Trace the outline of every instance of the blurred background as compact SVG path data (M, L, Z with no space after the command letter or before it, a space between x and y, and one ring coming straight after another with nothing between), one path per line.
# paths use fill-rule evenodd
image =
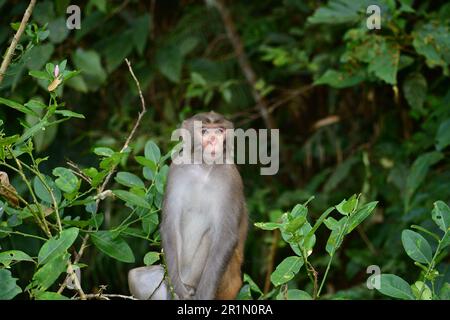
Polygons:
M59 90L67 109L83 114L86 119L74 119L41 132L33 138L39 157L50 157L40 168L45 174L69 160L82 167L97 166L98 160L91 151L98 146L119 150L134 124L140 109L139 96L124 59L129 59L140 82L148 110L131 144L134 155L142 151L146 141L152 139L165 154L174 146L169 137L181 121L197 112L213 110L224 114L240 128L280 128L280 170L275 176L260 176L259 165L240 165L251 222L243 270L265 291L270 290L270 274L279 263L293 252L276 231L264 231L253 227L254 222L275 220L284 212L314 196L308 205L312 221L328 208L357 192L365 202L379 200L374 214L346 238L333 263L325 293L335 298L363 299L381 297L375 291L366 289L367 265L378 265L384 273L396 273L411 283L419 272L403 250L400 235L402 230L414 224L436 230L430 215L435 200L450 201L450 93L449 86L450 40L449 33L450 3L443 1L386 0L382 1L310 1L290 0L222 1L218 7L214 1L175 0L125 1L92 0L88 1L38 0L31 18L31 31L23 35L0 89L0 96L23 103L32 98L47 103L47 85L28 75L29 70L43 70L47 62L59 63L67 58L67 69L81 71L81 75L68 80ZM81 261L90 267L83 275L83 286L93 291L106 284L109 292L128 294L127 273L130 268L143 265L142 258L153 247L145 240L133 238L128 241L137 258L134 264L120 262L88 247ZM0 0L0 47L3 55L28 5L28 1ZM32 121L21 113L0 105L0 116L7 134L22 133L22 121ZM319 231L311 262L322 274L329 259L324 249L329 231ZM127 207L111 201L105 201L105 228L117 225L127 214ZM81 8L81 29L68 30L66 8L75 3ZM30 252L40 249L29 238L9 237L2 245L11 248L27 246ZM30 280L30 265L18 265L14 272L23 288ZM142 170L134 160L120 163L119 169L142 176ZM308 275L304 272L290 286L311 291ZM442 257L440 282L449 282L449 257ZM381 10L379 19L365 11L369 4L377 4ZM16 175L9 178L20 193L25 190ZM411 185L413 162L417 181ZM435 153L419 162L414 162L423 155ZM368 28L379 23L380 29Z

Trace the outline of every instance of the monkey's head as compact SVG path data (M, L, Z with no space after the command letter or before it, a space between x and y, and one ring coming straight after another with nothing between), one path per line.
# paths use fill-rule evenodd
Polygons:
M184 121L182 127L190 131L192 144L191 152L201 152L202 158L206 163L211 163L220 158L224 161L223 157L226 153L226 149L227 129L233 129L233 124L222 115L213 111L209 111L211 112L199 113Z

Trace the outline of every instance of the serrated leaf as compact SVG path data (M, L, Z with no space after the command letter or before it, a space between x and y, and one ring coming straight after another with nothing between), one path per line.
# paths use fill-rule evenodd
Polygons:
M427 91L427 82L424 76L420 73L412 73L408 75L403 84L403 91L406 99L411 108L416 111L422 113L424 112L423 105L426 97Z

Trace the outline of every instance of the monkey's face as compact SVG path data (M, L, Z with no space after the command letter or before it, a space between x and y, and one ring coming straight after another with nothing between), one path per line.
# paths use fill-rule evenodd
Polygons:
M201 134L203 154L203 158L207 163L212 162L218 159L223 157L223 153L225 137L226 132L224 127L207 126L203 126L201 130Z

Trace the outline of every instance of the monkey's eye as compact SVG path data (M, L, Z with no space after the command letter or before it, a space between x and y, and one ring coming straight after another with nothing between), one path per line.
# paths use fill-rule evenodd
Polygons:
M218 133L223 134L224 132L224 128L218 128L217 131Z
M207 133L207 129L205 128L203 128L201 132L202 132L203 135Z

